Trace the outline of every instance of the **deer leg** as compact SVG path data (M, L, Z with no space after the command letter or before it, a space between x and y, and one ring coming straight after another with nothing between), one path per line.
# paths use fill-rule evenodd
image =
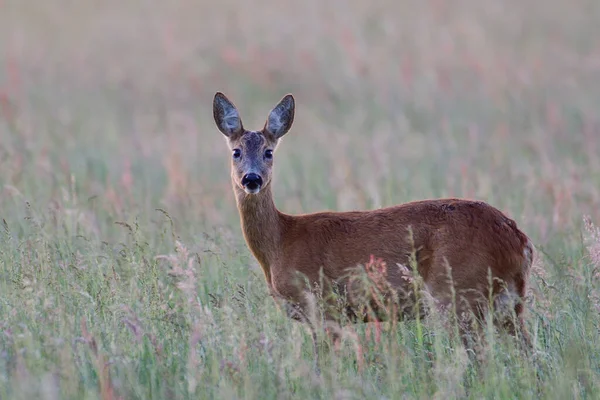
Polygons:
M284 303L284 306L287 316L292 319L300 322L305 324L308 328L311 334L312 343L313 347L314 363L315 372L319 377L321 372L320 367L320 361L318 347L318 339L317 332L314 325L310 319L307 315L304 308L297 303L293 303L287 300L283 299Z

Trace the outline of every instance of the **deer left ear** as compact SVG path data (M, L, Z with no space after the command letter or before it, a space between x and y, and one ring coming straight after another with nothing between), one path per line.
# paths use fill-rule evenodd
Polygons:
M278 139L285 135L290 129L294 120L295 108L295 102L292 95L288 94L282 98L282 99L269 114L265 126L265 130L270 133L276 138Z

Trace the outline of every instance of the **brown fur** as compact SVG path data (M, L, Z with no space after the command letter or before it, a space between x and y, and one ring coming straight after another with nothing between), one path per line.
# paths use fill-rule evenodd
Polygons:
M271 188L271 162L264 163L248 154L244 168L239 162L232 161L232 181L240 214L243 233L249 248L261 266L270 289L276 295L296 305L301 313L307 305L304 293L307 289L298 278L298 273L306 277L311 284L321 282L320 273L335 285L341 285L349 295L350 312L353 305L352 290L348 274L355 267L366 264L372 255L381 259L387 264L386 279L392 289L401 292L409 292L411 288L405 273L396 264L409 265L410 254L416 254L418 272L424 282L426 289L441 306L449 306L452 301L453 288L456 294L458 313L473 311L479 313L487 307L490 292L502 302L504 297L514 294L517 298L512 308L522 331L523 304L532 257L533 248L529 239L517 226L515 222L487 203L453 198L417 201L377 210L345 212L323 212L301 215L290 215L280 212L274 204ZM244 148L243 138L247 135L261 135L264 139L256 151L257 155L268 148L275 148L279 138L270 133L267 126L260 132L244 131L240 124L240 130L229 135L230 148ZM247 194L241 182L247 168L252 163L257 163L265 183L257 194ZM449 281L448 266L451 270L452 289ZM508 325L504 319L499 325ZM514 326L508 329L514 332Z

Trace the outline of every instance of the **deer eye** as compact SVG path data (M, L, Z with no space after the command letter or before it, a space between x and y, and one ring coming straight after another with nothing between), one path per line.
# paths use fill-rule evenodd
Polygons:
M233 152L232 157L233 155L233 159L237 159L236 160L240 158L241 156L241 150L239 149L234 149Z
M264 154L264 157L267 159L272 159L273 157L273 151L269 149L267 149Z

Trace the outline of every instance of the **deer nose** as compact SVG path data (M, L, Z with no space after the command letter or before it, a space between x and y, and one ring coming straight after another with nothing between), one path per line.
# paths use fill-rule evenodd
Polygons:
M261 177L257 174L253 173L250 173L245 175L242 179L242 186L247 189L251 191L259 190L263 182Z

